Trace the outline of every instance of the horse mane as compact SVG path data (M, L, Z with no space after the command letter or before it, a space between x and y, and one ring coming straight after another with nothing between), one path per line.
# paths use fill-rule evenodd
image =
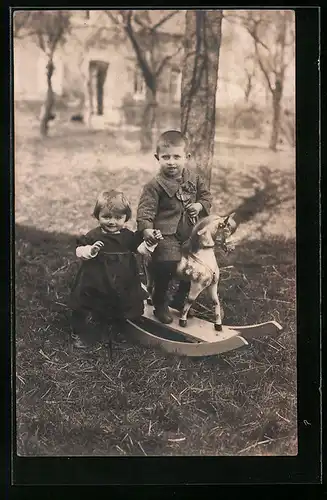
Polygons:
M198 222L194 227L189 238L182 246L182 251L186 254L190 252L195 253L201 248L201 242L204 236L198 234L204 227L208 225L220 216L210 215L205 217ZM219 217L223 220L231 216L227 215ZM233 232L236 230L236 225Z

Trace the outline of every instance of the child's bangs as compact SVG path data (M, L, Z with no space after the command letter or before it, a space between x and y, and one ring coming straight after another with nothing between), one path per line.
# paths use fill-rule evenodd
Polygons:
M116 201L107 203L106 207L105 207L108 212L113 215L119 215L121 216L126 214L127 212L127 206L123 202L114 200Z
M123 193L117 192L114 190L110 191L101 192L97 200L93 215L98 219L100 211L105 211L113 215L117 215L121 216L126 215L126 220L130 219L131 215L131 210L129 202L124 196Z

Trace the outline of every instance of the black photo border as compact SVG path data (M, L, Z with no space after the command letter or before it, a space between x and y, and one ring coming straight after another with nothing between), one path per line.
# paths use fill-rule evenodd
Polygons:
M0 365L6 368L3 382L6 420L4 442L6 457L3 468L8 486L12 485L17 492L20 486L34 486L49 493L49 486L83 485L82 492L93 491L94 486L121 486L170 485L176 490L181 486L192 486L196 492L196 485L239 485L287 484L309 485L320 484L322 479L321 456L321 343L320 274L321 270L320 251L320 154L319 150L320 104L319 70L320 8L287 6L267 6L261 8L294 9L296 13L296 77L297 163L296 168L297 274L297 304L298 382L298 455L286 457L46 457L18 457L15 452L14 437L15 424L11 404L11 383L14 391L14 347L8 334L2 336L4 361ZM11 245L3 245L1 254L5 269L3 282L7 308L4 315L8 330L13 328L14 310L14 209L13 165L14 157L12 137L13 115L10 87L10 76L12 60L10 33L10 19L13 12L8 9L5 21L5 67L5 97L3 105L5 112L5 124L11 124L10 128L5 128L5 143L9 146L2 170L4 176L2 200L4 204L4 227L8 233L5 237ZM185 6L142 6L137 8L201 8L189 5ZM33 8L67 8L73 6L38 5L34 1ZM22 2L16 6L10 5L12 9L32 8ZM54 488L56 499L61 488ZM31 492L31 498L36 498L38 494ZM246 10L252 6L238 6ZM225 5L217 8L234 8Z

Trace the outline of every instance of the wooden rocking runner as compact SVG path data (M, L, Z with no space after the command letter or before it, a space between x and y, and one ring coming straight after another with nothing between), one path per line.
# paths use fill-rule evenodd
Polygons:
M226 217L209 216L196 223L190 236L188 248L184 248L184 252L177 268L177 274L182 278L191 280L190 291L181 313L170 309L173 316L173 324L163 324L153 315L153 307L145 302L145 310L141 319L137 321L128 320L127 327L130 335L147 346L156 346L170 353L188 356L206 356L219 354L248 345L248 339L264 336L276 336L281 332L282 328L277 322L273 321L247 326L223 326L217 289L219 281L219 268L214 251L217 240L223 248L227 249L227 239L237 228L232 214ZM206 288L210 289L215 306L215 323L195 317L188 318L189 309L196 298ZM151 276L147 273L147 283L146 290L151 297L150 289L152 292ZM188 299L192 296L192 300Z
M174 319L173 323L168 325L160 323L153 314L153 308L146 303L144 315L137 322L128 320L127 325L128 333L139 342L147 346L154 347L158 347L169 353L184 356L188 356L192 357L216 355L248 345L248 341L254 338L265 336L277 336L281 333L282 329L281 325L275 321L271 321L259 324L246 326L229 326L223 325L222 331L217 332L213 327L213 323L196 317L189 318L187 328L179 326L179 313L171 308Z

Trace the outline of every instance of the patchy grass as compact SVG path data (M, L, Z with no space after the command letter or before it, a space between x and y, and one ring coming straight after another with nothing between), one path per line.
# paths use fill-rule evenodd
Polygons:
M276 187L262 212L240 228L243 241L231 256L217 254L222 267L221 292L226 324L249 324L275 319L285 328L278 339L261 338L253 341L247 347L218 356L196 359L171 356L134 344L121 332L115 333L113 361L108 360L104 347L96 342L84 351L71 350L69 342L70 329L68 311L65 305L78 264L74 255L74 235L87 230L94 225L90 216L97 191L107 185L123 188L136 206L142 184L152 175L155 166L150 155L142 157L135 152L128 152L123 141L105 132L88 133L75 129L42 141L27 132L25 125L16 136L15 190L16 242L16 340L18 453L22 455L284 455L297 453L296 416L295 252L294 233L294 167L290 154L281 152L274 156L266 151L222 146L217 148L217 163L213 175L213 192L216 196L215 210L227 212L259 187L270 182ZM199 315L211 319L211 305L205 293L197 306Z
M141 155L138 151L139 145L137 141L130 141L130 132L118 131L98 131L88 132L83 125L68 123L56 123L51 137L42 140L38 134L38 124L29 116L17 112L15 146L15 187L16 191L15 214L17 222L49 231L76 233L86 231L95 225L91 217L97 193L103 189L109 187L121 189L129 195L134 213L144 183L150 179L157 170L157 163L152 153ZM265 201L264 209L238 230L238 236L247 239L283 235L289 238L295 238L295 159L293 150L274 153L266 149L233 145L224 142L217 142L212 175L213 212L224 214L232 210L259 190L269 187L269 199ZM217 136L219 141L219 130Z

